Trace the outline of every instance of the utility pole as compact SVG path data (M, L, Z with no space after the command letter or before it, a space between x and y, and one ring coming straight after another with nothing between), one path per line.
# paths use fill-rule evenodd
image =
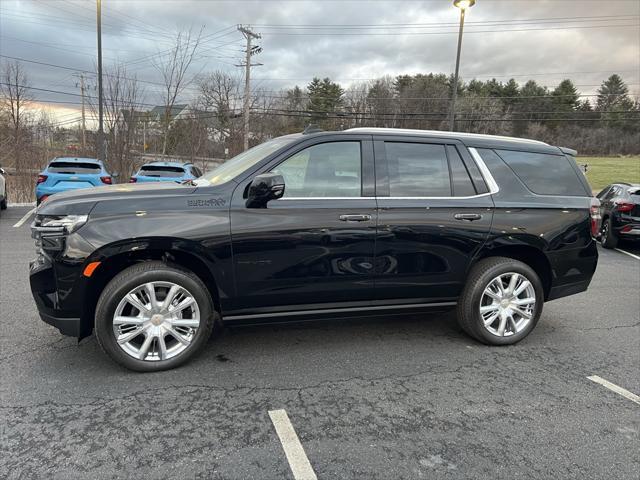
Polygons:
M86 156L86 129L85 106L85 93L84 74L80 73L80 84L82 100L82 111L81 109L82 115L82 154Z
M103 93L102 70L102 48L101 25L101 0L97 0L97 28L98 70L98 116L99 123L97 141L97 155L98 159L104 161L105 157L104 132L103 127Z
M263 65L260 63L251 64L251 56L252 56L261 52L262 48L258 46L251 46L252 39L260 39L261 35L254 33L250 28L240 25L236 28L243 34L246 39L246 54L245 63L237 65L236 66L245 66L245 86L243 111L244 127L244 150L246 151L249 147L249 127L250 105L250 76L251 66Z

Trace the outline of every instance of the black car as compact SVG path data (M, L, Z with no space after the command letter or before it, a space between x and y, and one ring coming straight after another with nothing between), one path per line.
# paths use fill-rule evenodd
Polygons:
M343 131L288 135L270 140L241 154L193 182L116 185L57 195L39 207L32 229L39 256L31 263L31 288L42 319L67 335L83 338L95 331L101 347L117 362L133 370L150 371L176 367L202 348L213 330L219 325L369 315L456 308L460 326L473 338L490 345L514 344L529 334L540 317L544 302L586 290L596 267L597 202L573 157L574 151L531 140L435 131L364 128Z
M600 202L600 215L602 219L600 238L602 246L606 248L615 248L620 239L640 239L640 184L616 183L608 186L596 195Z

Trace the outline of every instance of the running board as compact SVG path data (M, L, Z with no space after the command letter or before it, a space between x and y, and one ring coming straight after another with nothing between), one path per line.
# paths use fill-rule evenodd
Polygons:
M406 304L377 306L355 307L343 308L321 309L293 311L263 313L255 314L223 316L223 321L245 320L265 318L284 317L328 314L341 313L373 312L378 311L408 309L428 308L449 307L455 306L458 302L441 302L437 303L428 303Z

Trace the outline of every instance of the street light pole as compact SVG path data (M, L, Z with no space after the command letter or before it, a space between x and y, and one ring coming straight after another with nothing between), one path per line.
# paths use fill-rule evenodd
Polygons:
M97 66L98 70L97 74L98 78L98 117L99 124L98 128L97 143L96 147L98 159L104 161L105 159L103 120L103 93L102 70L102 49L101 26L101 0L97 0L97 45L98 55Z
M455 106L457 97L457 93L459 73L459 69L464 23L466 9L471 7L475 4L475 0L454 0L453 5L460 9L460 20L458 40L456 61L454 78L450 110L449 128L450 132L454 130L455 118Z

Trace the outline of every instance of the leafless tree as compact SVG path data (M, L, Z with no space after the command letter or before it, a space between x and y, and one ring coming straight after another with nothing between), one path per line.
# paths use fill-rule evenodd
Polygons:
M206 76L200 77L198 82L199 92L199 103L204 111L209 112L212 116L213 139L225 146L240 134L240 124L238 120L238 109L241 96L241 77L233 76L221 71L216 71Z
M33 100L33 98L30 93L30 86L27 74L22 65L19 61L5 62L0 70L0 107L2 111L7 117L9 121L10 131L8 142L11 146L13 154L13 162L17 172L21 172L25 166L23 162L24 145L28 120L28 113L26 109L27 104Z
M351 123L353 127L359 127L365 125L366 119L365 117L367 109L367 103L369 91L369 85L364 82L357 82L346 89L344 97L345 109L350 114Z
M164 87L162 93L162 98L164 110L161 122L163 140L162 145L162 154L166 154L169 129L172 118L173 108L178 97L193 80L188 74L201 41L202 28L198 33L194 35L191 30L177 33L174 45L168 52L160 54L153 59L153 64L162 77Z
M144 113L139 111L140 107L140 101L144 93L135 75L129 75L124 65L116 63L104 71L103 75L104 81L104 97L103 101L104 125L108 143L107 154L107 162L113 171L125 174L129 173L133 167L133 159L132 150L136 144L137 132ZM93 115L97 117L97 106L95 97L89 97L88 102Z

